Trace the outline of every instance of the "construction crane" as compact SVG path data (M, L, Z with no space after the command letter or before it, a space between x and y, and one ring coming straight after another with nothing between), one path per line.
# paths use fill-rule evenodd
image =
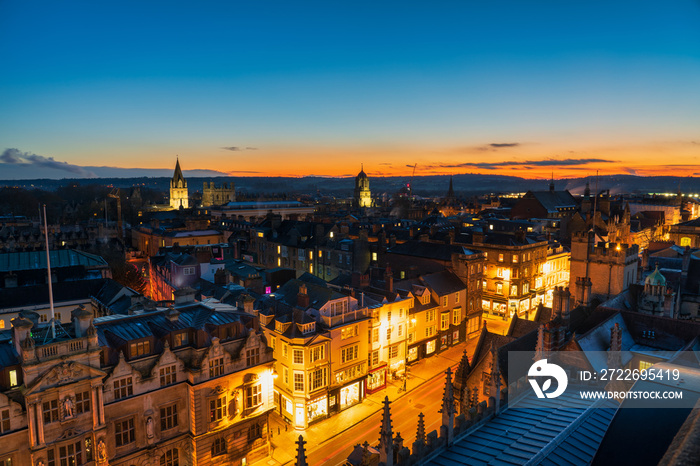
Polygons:
M413 180L415 176L416 166L417 168L417 163L416 163L413 168L412 176L408 185L409 197L410 199L412 196L412 190Z
M118 234L119 238L123 243L124 236L123 232L122 221L121 207L120 188L114 188L108 195L109 199L110 198L116 199L117 203L117 216L118 220L117 222Z

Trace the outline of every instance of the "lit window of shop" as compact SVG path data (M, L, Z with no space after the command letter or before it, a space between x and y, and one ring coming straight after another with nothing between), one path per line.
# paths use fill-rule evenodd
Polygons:
M328 413L328 399L325 395L312 400L307 403L307 413L308 421L311 422L317 419L325 417Z
M437 340L432 340L426 343L426 353L429 354L433 353L435 351L436 341Z

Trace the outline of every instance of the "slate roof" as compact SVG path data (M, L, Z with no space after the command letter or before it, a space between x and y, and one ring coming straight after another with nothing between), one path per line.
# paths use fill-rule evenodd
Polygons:
M408 241L390 248L387 252L391 254L398 254L433 259L443 261L452 261L452 254L462 254L467 255L478 254L478 252L456 244L433 243L422 241Z
M448 270L443 270L443 271L421 276L420 279L424 283L431 289L440 296L441 296L465 290L466 286L454 273Z
M550 213L556 213L558 209L578 206L576 200L567 189L563 191L530 191L529 194L534 198ZM528 197L527 193L525 197Z
M0 272L16 272L22 270L37 270L46 269L46 255L45 251L27 251L23 252L16 252L0 253ZM81 251L67 250L50 250L51 269L66 267L83 266L87 268L104 268L108 267L107 262L102 257Z
M444 466L463 465L477 466L494 465L521 465L526 463L536 465L588 465L594 456L616 411L617 402L609 400L601 401L581 400L576 390L568 390L556 399L538 399L533 393L517 401L496 417L468 435L457 438L449 450L444 450L436 457L430 459L427 464Z
M25 308L49 303L48 284L38 285L24 286L12 288L0 288L0 308ZM94 279L92 280L66 281L54 283L53 288L54 302L57 303L80 300L85 300L89 299L91 295L96 295L107 283L111 286L116 283L109 279Z

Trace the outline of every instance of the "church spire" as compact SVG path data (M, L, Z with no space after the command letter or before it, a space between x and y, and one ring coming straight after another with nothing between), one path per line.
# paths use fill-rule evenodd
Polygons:
M554 180L553 173L552 171L551 181L549 187L550 192L553 192L554 190Z
M448 199L451 199L455 197L455 195L453 187L453 177L451 176L450 178L448 191L447 196Z
M177 156L176 165L174 172L173 179L174 184L177 185L178 180L183 180L184 182L184 178L179 162L179 156Z

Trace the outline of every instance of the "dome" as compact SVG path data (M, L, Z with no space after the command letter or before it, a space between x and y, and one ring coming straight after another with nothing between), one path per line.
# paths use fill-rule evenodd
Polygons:
M656 286L666 286L666 280L664 276L660 272L658 268L658 263L655 269L650 275L646 277L645 281L645 285Z

